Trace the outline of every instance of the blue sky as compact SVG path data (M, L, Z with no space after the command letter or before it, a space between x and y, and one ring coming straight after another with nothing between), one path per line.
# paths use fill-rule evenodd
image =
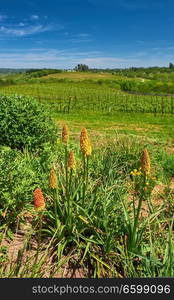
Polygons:
M108 68L122 68L136 66L167 66L169 62L174 62L174 36L173 32L174 24L174 0L64 0L1 0L0 4L0 67L27 68L72 68L78 63L85 63L91 67Z

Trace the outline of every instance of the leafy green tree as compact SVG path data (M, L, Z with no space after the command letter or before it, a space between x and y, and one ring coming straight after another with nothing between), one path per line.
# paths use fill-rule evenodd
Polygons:
M169 68L174 68L174 64L173 63L169 63Z
M89 67L87 65L83 64L78 64L75 68L76 71L88 71L89 69Z

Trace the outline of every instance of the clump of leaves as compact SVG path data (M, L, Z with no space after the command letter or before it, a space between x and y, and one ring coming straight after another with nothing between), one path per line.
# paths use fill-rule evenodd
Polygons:
M34 150L43 147L44 143L48 142L53 143L57 140L57 130L56 126L47 113L45 107L39 103L34 99L30 97L16 95L8 96L0 95L0 129L1 133L0 138L0 144L3 145L8 146L14 149L18 149L22 150L26 146L29 150Z
M47 174L51 164L52 160L52 153L49 148L45 148L39 156L35 154L27 152L26 149L23 153L19 151L12 149L8 147L2 147L0 150L0 222L1 224L5 223L10 225L15 223L17 220L17 218L23 210L25 208L33 202L32 194L34 189L38 186L45 187L48 179L48 175Z

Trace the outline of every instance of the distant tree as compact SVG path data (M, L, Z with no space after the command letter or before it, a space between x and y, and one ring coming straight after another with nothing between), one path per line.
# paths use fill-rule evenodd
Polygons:
M173 63L169 63L169 68L174 68L174 64Z
M88 71L89 69L89 67L87 65L83 64L78 64L74 69L77 71Z
M26 74L30 74L31 73L40 71L42 69L28 69L26 72Z

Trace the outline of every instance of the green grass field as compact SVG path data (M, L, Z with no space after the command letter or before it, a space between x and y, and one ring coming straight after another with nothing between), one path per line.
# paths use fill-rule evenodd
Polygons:
M109 137L116 132L124 134L130 134L148 137L161 140L165 140L171 144L174 131L173 127L174 111L174 99L169 97L134 95L126 94L106 84L97 84L94 79L104 78L105 79L115 75L100 74L80 73L63 73L46 76L46 78L55 77L60 79L69 78L79 80L73 82L58 82L38 83L8 86L0 88L0 92L8 95L13 94L29 95L35 98L40 102L45 104L56 121L60 124L67 122L75 131L84 125L94 131L102 133ZM81 82L80 80L89 78L94 82Z

